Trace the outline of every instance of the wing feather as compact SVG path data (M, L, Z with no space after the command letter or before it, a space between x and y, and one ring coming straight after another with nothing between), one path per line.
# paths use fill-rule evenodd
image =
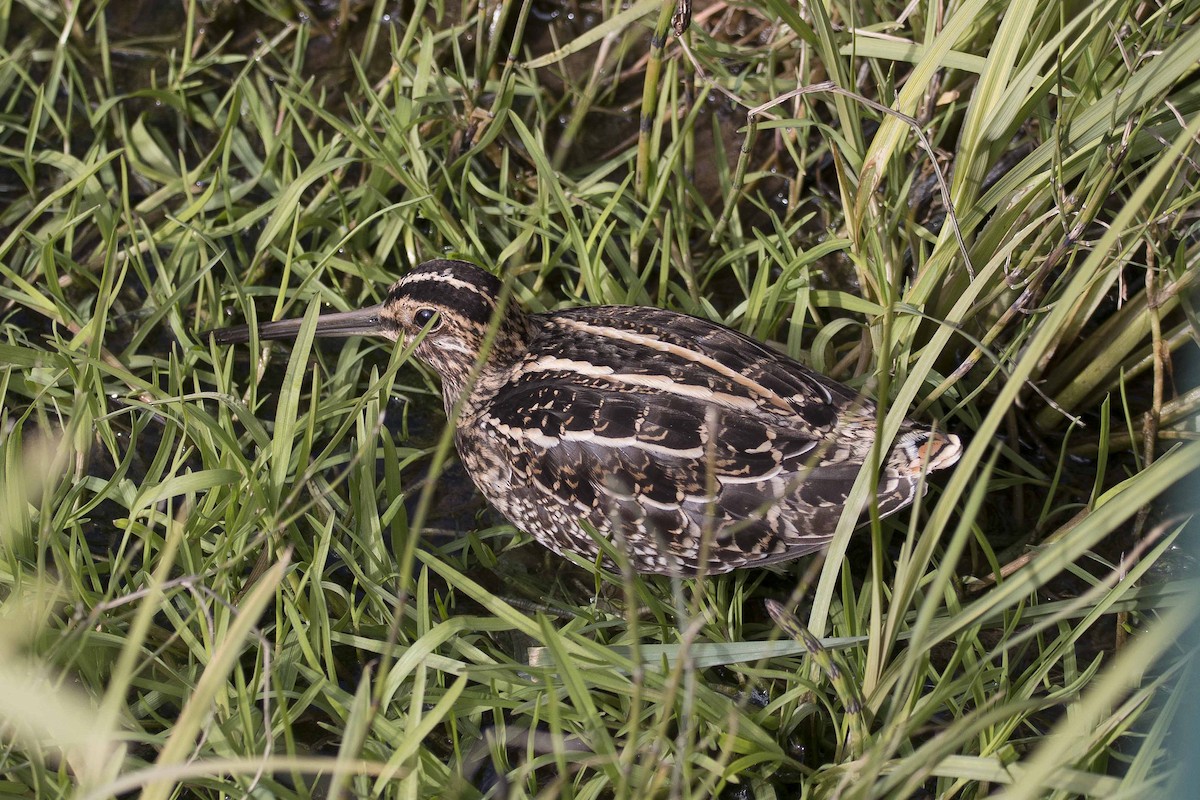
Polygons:
M552 548L595 557L598 547L580 528L581 520L612 540L619 538L644 570L683 573L697 566L704 535L709 535L708 570L719 573L746 563L770 564L820 549L831 538L868 446L850 447L840 434L872 413L870 402L736 331L653 309L581 308L535 318L542 327L526 360L514 367L460 424L472 432L458 441L478 486L494 505ZM913 479L888 468L879 482L880 511L888 514L912 500Z

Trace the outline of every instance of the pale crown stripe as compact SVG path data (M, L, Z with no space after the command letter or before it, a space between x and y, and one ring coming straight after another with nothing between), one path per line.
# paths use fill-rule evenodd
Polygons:
M449 287L453 287L470 291L490 301L495 299L491 294L478 285L452 277L451 272L447 271L438 273L422 273L403 277L400 282L405 285L410 285L424 281L434 281L444 284Z

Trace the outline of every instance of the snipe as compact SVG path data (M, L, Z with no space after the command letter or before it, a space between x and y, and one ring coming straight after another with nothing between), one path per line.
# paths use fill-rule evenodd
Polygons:
M600 549L581 521L624 551L637 571L678 575L711 574L788 560L819 550L830 541L850 490L876 436L875 406L856 392L729 328L679 313L649 307L587 307L542 314L526 314L513 303L495 320L501 283L486 271L462 261L435 260L421 265L394 284L382 304L318 318L316 332L325 336L375 335L394 341L423 334L414 354L440 376L447 413L462 399L455 438L459 455L479 490L505 517L552 550L596 558ZM923 484L922 473L951 466L962 454L959 438L906 420L884 463L876 498L881 516L893 513L910 504ZM258 336L266 340L295 337L301 321L286 320L259 325ZM217 343L246 342L251 331L243 325L213 332ZM474 382L468 380L491 326L496 326L488 356Z

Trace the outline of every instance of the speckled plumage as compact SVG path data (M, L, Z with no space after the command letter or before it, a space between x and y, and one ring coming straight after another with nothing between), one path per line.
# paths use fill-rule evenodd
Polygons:
M792 559L827 545L875 434L875 407L856 392L731 329L689 316L654 308L615 306L581 308L544 314L526 314L513 303L497 315L500 281L478 267L457 261L432 261L399 279L379 306L319 318L319 335L378 335L394 340L423 333L414 355L439 373L448 414L460 403L456 434L459 456L481 492L505 517L552 550L596 558L599 548L580 520L625 551L637 571L668 574L713 574ZM952 466L962 452L958 438L906 420L884 464L876 496L881 516L900 510L915 499L925 471ZM261 325L260 338L285 338L296 334L298 320ZM250 333L244 326L215 332L218 342L246 341ZM487 356L472 382L472 370L492 324L498 325Z

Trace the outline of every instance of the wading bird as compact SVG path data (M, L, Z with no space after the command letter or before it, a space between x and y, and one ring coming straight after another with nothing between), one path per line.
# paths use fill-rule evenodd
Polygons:
M501 281L481 268L461 261L439 260L424 263L392 285L383 303L359 310L321 316L315 325L318 336L376 336L395 341L421 337L413 354L439 376L447 412L456 422L456 445L463 464L479 490L509 521L555 552L598 558L597 534L612 541L638 572L680 575L713 574L790 560L820 549L830 542L850 491L876 436L876 407L858 393L727 327L675 312L649 307L603 306L528 315L513 302L500 309ZM875 497L881 517L909 506L924 485L923 473L952 466L963 452L958 437L906 420L883 462ZM259 325L259 339L288 339L299 333L299 319ZM213 331L217 343L248 342L248 326ZM487 355L476 370L482 347Z

